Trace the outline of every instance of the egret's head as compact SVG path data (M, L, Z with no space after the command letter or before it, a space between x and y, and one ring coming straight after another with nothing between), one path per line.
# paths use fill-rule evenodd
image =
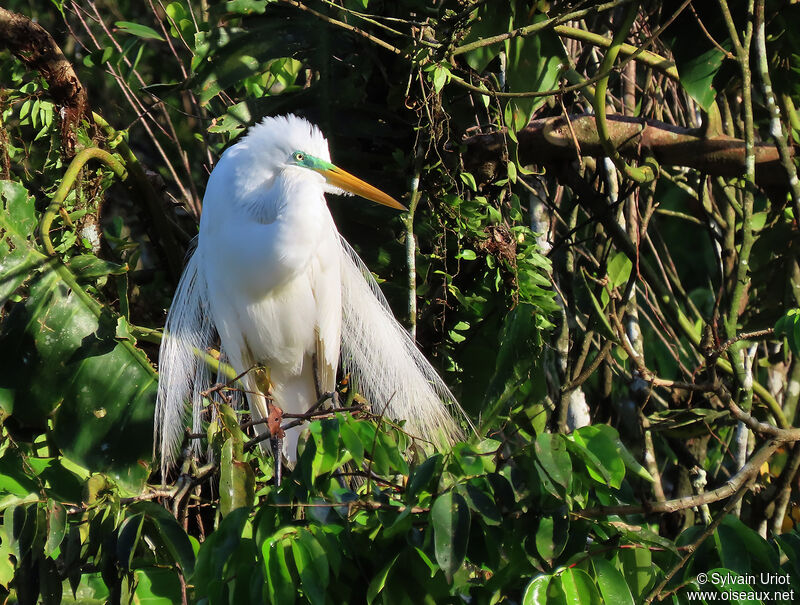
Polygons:
M314 171L322 175L335 192L346 192L358 195L375 202L400 210L406 210L406 208L392 197L325 160L296 149L291 155L289 164Z
M228 170L234 171L242 200L249 200L271 186L277 176L287 170L299 175L309 170L325 180L324 190L333 193L352 193L397 209L405 210L405 207L391 197L332 164L327 142L320 130L305 119L290 114L285 116L268 117L252 127L243 139L226 152Z

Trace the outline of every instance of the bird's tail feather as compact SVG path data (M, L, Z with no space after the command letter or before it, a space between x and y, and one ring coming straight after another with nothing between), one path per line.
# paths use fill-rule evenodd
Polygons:
M207 364L201 360L201 354L214 344L215 331L208 312L206 284L199 270L200 257L195 253L189 260L180 281L167 318L159 355L159 371L160 375L156 405L154 436L154 447L160 455L162 474L173 463L181 443L186 425L187 401L192 401L192 425L195 432L201 432L202 391L210 384L210 372Z
M456 418L460 417L470 424L453 395L435 370L419 350L407 331L397 322L377 284L367 268L347 242L340 237L342 248L342 346L341 353L343 369L354 376L361 394L373 405L373 410L379 414L385 410L388 417L406 421L406 431L438 444L455 442L463 438L465 434Z

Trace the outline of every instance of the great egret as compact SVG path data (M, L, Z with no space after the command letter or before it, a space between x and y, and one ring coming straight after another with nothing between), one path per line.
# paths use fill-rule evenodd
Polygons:
M242 374L251 414L257 421L268 416L263 382L250 370L258 363L267 369L272 400L285 412L304 413L321 393L334 391L338 362L355 377L360 391L377 410L406 423L407 430L431 441L452 441L463 435L445 403L460 411L452 394L394 317L371 274L337 231L323 194L351 192L396 209L404 208L393 198L331 164L328 145L320 130L302 118L291 115L263 119L240 141L225 152L211 174L204 198L197 245L184 271L167 318L160 353L160 374L155 422L156 447L160 450L163 471L174 460L186 426L187 402L191 402L194 431L200 431L201 392L212 384L209 370L198 354L212 346L218 333L224 357L237 373ZM300 426L288 430L283 445L283 454L294 463Z

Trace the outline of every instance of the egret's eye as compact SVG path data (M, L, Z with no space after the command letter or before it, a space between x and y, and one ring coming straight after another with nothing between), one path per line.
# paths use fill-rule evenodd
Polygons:
M303 162L305 159L305 155L301 152L298 151L293 153L292 157L295 162Z

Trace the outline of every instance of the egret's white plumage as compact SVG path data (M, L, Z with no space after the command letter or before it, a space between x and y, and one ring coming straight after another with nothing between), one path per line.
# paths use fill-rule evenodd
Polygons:
M303 413L322 393L333 391L339 361L355 378L360 390L377 411L406 422L409 432L434 441L452 441L462 435L445 402L458 409L452 394L392 315L374 279L349 245L338 235L323 193L344 193L339 185L396 208L397 202L331 165L328 144L319 129L293 115L264 119L243 140L226 151L211 174L206 191L197 246L186 267L167 318L160 354L160 372L155 431L163 467L173 461L184 432L187 402L191 402L194 431L200 430L201 392L210 385L210 375L201 353L213 345L218 333L223 354L243 380L252 416L259 420L268 414L262 385L249 370L257 363L268 369L274 402L286 412ZM287 430L284 453L293 462L300 427Z

